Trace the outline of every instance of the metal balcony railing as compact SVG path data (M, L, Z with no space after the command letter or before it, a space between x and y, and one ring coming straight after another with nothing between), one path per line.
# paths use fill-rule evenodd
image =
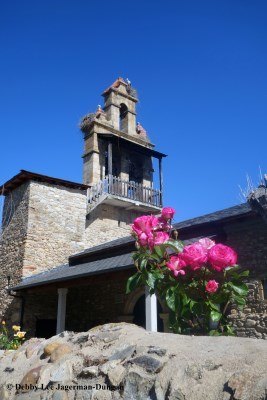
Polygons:
M157 207L161 207L162 203L161 198L162 198L160 190L157 190L132 181L126 181L114 176L110 175L105 178L94 185L89 189L88 196L88 203L99 202L102 195L109 194L120 197L140 202Z

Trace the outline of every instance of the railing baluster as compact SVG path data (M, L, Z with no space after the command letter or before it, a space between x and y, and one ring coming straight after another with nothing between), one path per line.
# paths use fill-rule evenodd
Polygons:
M117 196L130 199L135 201L139 201L146 204L150 204L156 207L161 207L161 190L156 190L152 187L145 186L139 183L132 181L127 181L120 178L112 175L105 176L105 178L89 188L88 191L88 203L99 202L101 197L105 193L112 194Z

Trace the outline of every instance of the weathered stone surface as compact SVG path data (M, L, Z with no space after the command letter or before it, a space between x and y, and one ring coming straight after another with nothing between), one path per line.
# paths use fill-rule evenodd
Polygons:
M61 344L53 350L50 357L51 362L55 362L62 358L64 356L72 352L72 348L70 345L66 344Z
M130 358L134 354L136 347L137 346L132 345L131 346L127 346L124 348L116 350L115 351L109 358L109 360L119 360L117 359L125 360L126 358Z
M139 356L131 360L131 363L135 364L145 369L147 372L156 373L158 372L163 368L164 364L162 361L150 356L144 355L143 356Z
M7 366L4 370L4 372L12 373L14 370L14 368L8 367Z
M155 354L159 356L163 356L165 355L167 350L160 347L152 346L150 346L148 352L148 354Z
M9 392L5 386L2 386L0 389L0 399L3 400L9 400L10 396L10 390Z
M154 385L154 379L150 376L141 371L135 370L131 370L133 371L128 372L125 378L124 383L124 399L141 400L150 398L154 398L149 396L149 394L152 389Z
M26 343L16 360L12 362L13 355L18 352L8 352L1 358L0 391L3 400L13 400L18 398L22 400L54 400L65 400L63 391L28 390L28 392L15 394L15 388L7 392L6 383L16 384L18 382L41 385L87 385L92 387L86 391L77 389L66 392L68 400L118 399L163 400L265 400L265 392L267 388L267 350L265 341L245 338L227 337L198 337L148 332L136 326L128 324L118 324L121 334L118 348L118 341L111 342L107 345L104 340L105 336L88 346L86 342L78 343L76 335L71 338L67 335L42 341L40 346L28 360L24 353L29 343ZM49 357L39 359L45 346L59 341L61 346L68 346L72 350L51 362ZM92 332L96 336L103 332L103 327L99 326ZM12 373L4 372L11 364L14 369ZM103 390L92 389L97 385L105 385ZM107 385L118 388L114 391L108 390ZM166 352L161 350L163 342ZM110 332L107 325L104 332Z
M30 339L29 344L26 348L25 352L26 358L30 358L31 357L35 354L36 354L39 349L40 345L42 342L42 340L33 338L34 339Z
M121 365L117 365L113 368L110 368L108 372L108 378L111 384L112 385L117 386L121 384L126 374L126 369Z
M79 376L84 377L94 377L98 375L99 370L98 366L90 366L92 367L87 367L83 368L79 375Z
M27 374L25 375L20 383L21 386L26 388L24 389L21 389L22 392L26 392L30 390L28 388L27 390L27 386L36 385L40 375L40 373L42 366L37 366L39 367L34 368L27 372Z
M70 360L66 360L65 362L59 364L59 365L56 370L52 372L50 378L52 383L53 382L67 382L72 380L73 378L72 364Z
M48 344L44 347L43 353L44 352L45 357L51 356L51 355L55 349L59 347L60 346L60 342L52 342Z

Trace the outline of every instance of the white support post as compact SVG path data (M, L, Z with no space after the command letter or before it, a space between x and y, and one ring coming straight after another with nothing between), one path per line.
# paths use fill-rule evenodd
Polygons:
M147 286L145 289L145 305L146 325L146 330L154 332L157 332L157 298L155 294L151 295L149 293L149 289Z
M66 300L68 289L66 288L59 288L58 291L58 299L57 318L57 322L56 333L58 334L64 331L65 329L66 306Z

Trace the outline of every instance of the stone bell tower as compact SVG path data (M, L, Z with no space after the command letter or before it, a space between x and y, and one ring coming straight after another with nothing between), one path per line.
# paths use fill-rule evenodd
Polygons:
M162 178L162 159L165 155L155 150L145 130L140 123L136 123L136 105L138 101L136 90L132 87L130 81L119 78L103 92L104 104L103 108L99 105L96 112L86 115L82 120L80 126L84 134L83 177L83 183L90 186L88 201L87 219L102 218L101 213L102 206L109 207L110 213L125 221L132 222L132 217L146 213L159 213L162 206L163 191ZM153 158L158 159L159 175L159 189L154 188L154 175Z

